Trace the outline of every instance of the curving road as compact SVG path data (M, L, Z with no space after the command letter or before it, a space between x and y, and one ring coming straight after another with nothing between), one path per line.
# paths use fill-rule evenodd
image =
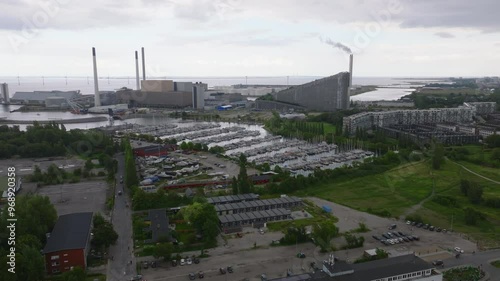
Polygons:
M489 276L489 281L500 281L500 268L496 268L489 263L494 260L500 259L500 250L491 250L489 251L479 252L475 254L462 254L460 258L457 259L453 258L445 260L445 269L463 265L482 266L484 270Z

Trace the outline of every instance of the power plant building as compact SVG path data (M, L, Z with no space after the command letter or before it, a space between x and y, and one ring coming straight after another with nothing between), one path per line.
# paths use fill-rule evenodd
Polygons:
M317 80L312 82L297 86L290 87L275 94L276 101L291 104L302 106L309 110L324 111L334 111L348 109L350 104L349 96L350 78L349 72L342 72L335 75Z
M204 84L188 82L175 82L171 80L141 80L141 90L139 91L128 89L121 89L116 92L118 102L123 103L127 103L134 107L163 107L182 108L191 107L197 109L204 109Z

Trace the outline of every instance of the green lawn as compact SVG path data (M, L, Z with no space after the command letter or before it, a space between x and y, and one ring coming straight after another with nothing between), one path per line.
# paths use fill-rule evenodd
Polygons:
M496 260L496 261L491 262L491 266L492 265L495 267L500 268L500 260Z
M492 183L468 172L457 165L448 161L443 164L441 170L431 170L429 161L418 162L406 164L381 174L345 180L340 182L329 182L304 190L299 191L296 195L303 196L315 196L360 210L375 213L387 211L394 217L398 217L404 214L411 207L417 204L432 194L434 185L435 195L441 195L450 196L456 199L458 203L458 207L451 207L443 206L431 200L426 201L417 212L427 222L439 227L449 229L453 218L453 230L469 234L476 239L481 240L482 246L493 246L489 242L500 241L500 217L500 210L479 205L472 205L460 191L460 179L466 179L477 182L482 186L486 197L500 197L500 185ZM486 215L487 219L478 222L476 226L465 225L464 213L463 208L472 207ZM471 164L466 164L470 169L480 174L496 178L500 177L498 173L494 175L494 169Z

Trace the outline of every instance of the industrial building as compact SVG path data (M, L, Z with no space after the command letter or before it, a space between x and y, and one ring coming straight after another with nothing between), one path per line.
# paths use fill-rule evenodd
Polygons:
M75 213L59 216L59 217L52 231L48 237L43 252L45 259L46 270L48 274L54 274L68 271L77 266L85 270L87 265L87 256L90 250L91 231L93 216L93 212L86 212L82 213Z
M10 103L16 104L35 105L40 105L44 106L47 105L50 107L55 107L57 106L62 107L68 104L72 100L81 97L81 94L79 90L74 91L45 91L23 92L16 92L10 100Z
M349 94L350 80L350 76L349 72L342 72L335 75L317 80L312 82L297 86L294 86L279 92L274 95L277 102L287 103L292 105L296 105L305 107L309 110L324 111L330 112L339 110L348 109L350 104Z
M233 195L223 196L211 197L207 198L207 202L214 205L225 204L242 202L258 200L260 195L252 193L247 193L249 194L245 194Z
M215 208L219 216L226 215L235 214L239 214L247 212L251 212L267 210L277 209L281 208L288 209L302 205L302 199L295 197L281 197L281 198L258 200L246 201L216 205Z
M197 109L203 109L205 105L204 102L204 94L205 84L188 82L175 82L171 80L143 80L141 83L141 90L121 89L117 91L117 101L121 103L127 103L134 107L161 107L184 108L189 107Z
M227 229L238 227L253 225L261 225L267 222L274 221L286 220L291 218L291 210L281 209L275 209L264 211L258 211L226 215L219 216L219 221L222 228Z
M350 264L343 261L338 260L331 255L329 259L324 261L322 265L321 270L317 270L311 273L303 273L286 277L275 278L266 280L273 281L362 281L443 281L443 274L436 270L434 266L413 254L405 255L367 262Z
M343 129L351 134L354 134L358 128L365 129L369 129L377 127L386 127L395 124L411 125L422 124L434 124L447 122L464 123L471 123L476 113L476 108L469 106L461 106L457 108L443 108L423 110L398 110L378 112L365 112L349 116L343 118Z

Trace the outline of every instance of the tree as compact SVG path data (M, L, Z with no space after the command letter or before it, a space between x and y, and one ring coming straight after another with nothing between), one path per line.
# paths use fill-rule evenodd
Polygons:
M482 200L483 188L477 184L472 184L467 191L467 196L469 200L472 204L480 204Z
M498 134L493 134L495 135L491 135L486 138L485 141L490 148L495 148L500 147L500 135Z
M206 244L211 244L215 243L215 237L219 234L219 230L218 226L219 220L215 207L211 204L207 203L198 203L196 202L187 207L182 209L182 213L185 219L190 222L197 232L203 234L204 239Z
M243 194L248 193L251 191L251 183L248 177L246 168L247 162L246 156L242 153L241 153L239 158L239 162L240 170L238 176L238 185L239 193Z
M441 168L441 164L443 163L444 159L444 148L442 144L438 143L435 145L434 154L432 158L432 165L433 169L437 170Z
M235 195L239 194L238 182L237 181L235 177L233 177L232 180L231 186L233 194Z
M493 149L491 157L491 160L496 161L500 161L500 148L496 148L494 149Z
M344 238L345 238L347 244L346 247L347 248L349 249L354 248L362 247L364 243L364 237L360 236L361 237L358 237L348 232L344 234Z
M16 200L16 216L17 220L16 229L16 235L19 237L29 234L35 236L43 245L46 239L46 233L50 232L57 220L57 212L47 196L33 195L24 195L22 196L18 196ZM8 214L6 205L1 217L1 223L2 227L0 230L0 238L6 238L8 234L5 227L7 224Z
M42 280L44 276L45 272L45 264L44 257L40 253L39 249L28 246L20 246L20 254L17 258L17 262L18 268L16 268L16 272L18 280L29 281L35 281Z
M84 270L80 267L77 266L71 270L64 273L63 274L63 280L66 281L85 281L86 279L86 274Z
M313 225L312 235L316 242L321 248L321 252L328 251L330 247L330 243L331 239L338 235L338 229L334 224L333 222L329 221L323 221L323 222Z
M93 227L94 225L93 235L94 233L91 243L98 248L102 248L106 249L111 245L115 243L118 238L118 235L113 228L112 224L105 220L99 213L94 216L94 220Z
M154 246L153 255L156 258L163 258L164 261L170 260L173 252L173 245L170 243L160 243Z

